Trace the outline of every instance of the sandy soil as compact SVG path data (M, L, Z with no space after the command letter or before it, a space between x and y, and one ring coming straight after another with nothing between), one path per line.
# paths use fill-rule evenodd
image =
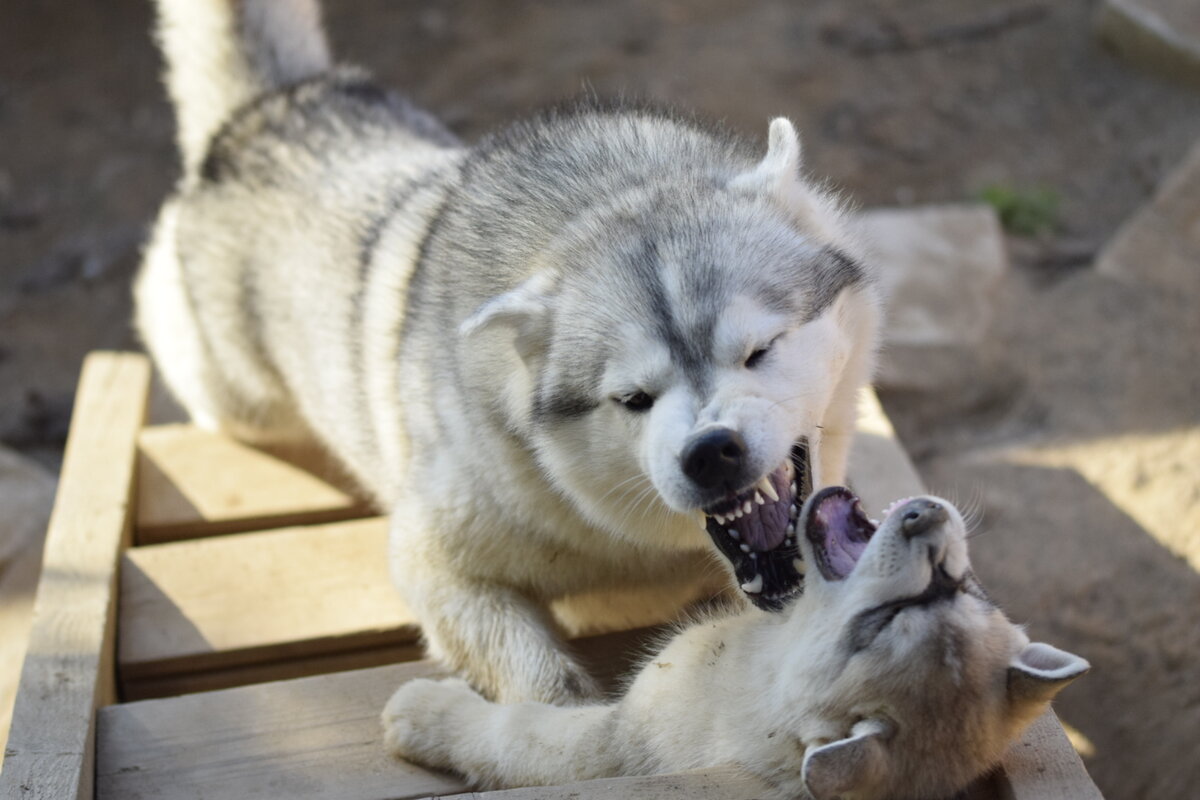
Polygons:
M936 392L884 396L902 434L932 488L975 505L980 516L977 561L994 594L1036 633L1088 656L1096 670L1062 697L1059 712L1079 733L1089 768L1109 800L1190 797L1200 778L1192 751L1200 735L1200 546L1197 540L1200 318L1194 297L1119 286L1093 272L1090 258L1200 135L1200 94L1141 75L1109 57L1089 34L1095 1L961 3L955 0L815 0L565 3L529 0L337 0L327 13L337 50L412 93L468 138L526 109L584 91L654 97L722 119L737 129L762 137L769 116L787 113L801 128L808 165L866 206L974 199L985 186L1050 187L1061 197L1059 228L1039 241L1013 240L1014 267L996 298L997 314L979 369ZM148 39L149 13L145 0L5 0L0 18L0 440L56 468L80 358L89 348L130 346L128 286L146 226L176 173L171 120L158 81L159 60Z

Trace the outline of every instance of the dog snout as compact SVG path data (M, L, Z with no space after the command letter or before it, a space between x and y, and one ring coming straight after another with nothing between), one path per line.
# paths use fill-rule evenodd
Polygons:
M949 520L949 513L943 505L934 501L926 499L918 499L910 502L900 510L901 528L904 536L909 539L914 538Z
M681 458L683 473L701 489L711 489L723 483L735 484L741 479L748 450L745 440L738 431L727 428L718 428L699 435L684 448Z

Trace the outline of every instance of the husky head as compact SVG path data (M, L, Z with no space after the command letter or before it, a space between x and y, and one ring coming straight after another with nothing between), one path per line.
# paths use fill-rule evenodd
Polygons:
M878 527L863 514L856 498L843 487L830 487L813 494L801 513L801 547L810 566L805 594L789 607L777 676L783 687L777 704L792 715L788 726L805 750L801 781L815 800L839 797L855 799L937 797L952 795L998 763L1006 747L1061 688L1090 668L1085 660L1045 644L1034 643L989 600L970 570L962 518L948 502L928 496L896 502Z
M543 472L593 524L643 547L696 547L707 532L734 563L739 582L760 607L776 609L799 589L795 516L814 485L843 480L845 438L822 451L827 434L844 435L852 425L855 390L868 377L874 348L875 310L873 283L843 242L838 211L831 201L799 178L799 142L790 122L773 122L766 157L721 171L664 166L665 177L652 172L576 217L541 255L547 266L519 287L485 305L465 325L466 331L500 320L515 328L515 343L529 373L530 437ZM648 128L639 134L645 140L677 134ZM657 152L684 145L664 140Z

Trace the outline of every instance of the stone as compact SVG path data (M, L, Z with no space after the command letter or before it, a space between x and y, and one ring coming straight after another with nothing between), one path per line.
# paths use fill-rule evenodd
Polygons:
M1104 0L1097 16L1096 31L1098 36L1127 61L1161 76L1192 86L1200 87L1200 7L1195 0Z
M859 215L855 224L868 249L887 301L876 385L883 389L928 390L957 386L978 376L980 370L979 351L990 324L1000 283L1009 266L1002 227L994 210L985 204L959 204L900 209L870 210Z
M1149 202L1123 225L1101 251L1096 266L1097 272L1120 280L1153 286L1169 291L1186 293L1190 297L1200 299L1200 142L1196 142L1181 164L1170 173Z
M0 518L0 745L6 742L18 683L31 625L35 593L40 572L43 546L56 486L56 479L42 466L0 445L0 506L4 511Z

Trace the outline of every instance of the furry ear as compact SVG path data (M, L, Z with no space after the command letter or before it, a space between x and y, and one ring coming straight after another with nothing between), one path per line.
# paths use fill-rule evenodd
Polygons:
M890 770L889 758L886 743L892 731L891 725L879 720L865 720L855 725L850 736L807 752L803 761L802 775L805 786L815 800L833 800L847 794L878 795L886 785Z
M1008 667L1007 682L1010 701L1015 704L1027 705L1047 703L1063 688L1090 669L1090 664L1082 658L1044 643L1036 642L1029 644L1016 656Z
M736 191L756 192L769 191L784 192L790 183L798 179L801 156L801 149L798 135L793 125L787 118L777 117L770 123L767 155L755 168L734 178L729 184L730 188Z
M553 285L552 277L540 272L511 290L488 300L459 325L459 335L464 338L497 324L509 325L515 332L514 344L521 358L527 362L543 348L548 332L552 306L551 290Z

